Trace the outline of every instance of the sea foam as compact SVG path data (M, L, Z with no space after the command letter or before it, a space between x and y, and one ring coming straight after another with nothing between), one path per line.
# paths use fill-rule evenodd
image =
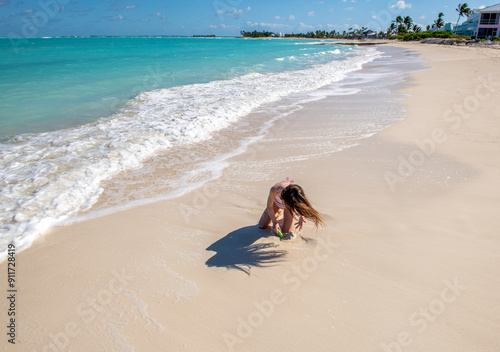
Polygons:
M274 73L252 73L232 79L180 86L144 92L135 97L118 113L75 128L43 133L19 135L0 145L0 201L2 205L0 212L0 244L1 258L5 257L8 243L14 242L19 249L29 246L35 238L49 228L73 215L91 208L102 192L101 182L112 177L122 171L140 167L144 160L173 146L185 145L208 139L214 132L225 128L264 104L275 102L291 94L313 90L343 79L350 72L361 69L362 65L380 56L380 52L371 48L348 51L343 58L339 59L340 50L329 51L338 59L304 69Z

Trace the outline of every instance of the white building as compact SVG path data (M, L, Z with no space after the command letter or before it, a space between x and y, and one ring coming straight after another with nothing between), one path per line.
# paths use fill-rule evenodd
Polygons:
M477 29L480 17L480 12L479 14L478 10L473 10L473 11L472 15L468 17L466 21L465 21L461 24L455 27L454 33L458 35L469 36L475 38L477 33Z
M437 31L448 31L452 32L453 28L453 24L451 22L447 22L443 27L439 28L435 27L432 27L428 30L432 32Z

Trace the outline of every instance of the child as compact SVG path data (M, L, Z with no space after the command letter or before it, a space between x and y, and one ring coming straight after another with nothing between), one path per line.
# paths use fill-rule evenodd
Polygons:
M277 234L280 226L276 218L284 211L283 227L281 229L284 234L294 230L295 226L293 222L295 215L299 216L297 225L299 230L301 230L306 218L314 222L315 226L321 225L324 226L325 224L322 218L316 210L312 207L301 186L295 184L287 177L286 181L279 182L271 188L267 202L267 207L264 211L259 222L259 228L264 229L271 224L274 232Z

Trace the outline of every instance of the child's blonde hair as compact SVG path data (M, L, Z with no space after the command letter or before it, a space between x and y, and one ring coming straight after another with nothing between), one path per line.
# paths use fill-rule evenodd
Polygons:
M325 226L324 220L319 214L311 205L302 188L302 187L296 184L291 184L283 189L281 193L281 197L286 207L289 208L293 215L298 214L304 218L308 219L314 222L315 226L317 227L320 225Z

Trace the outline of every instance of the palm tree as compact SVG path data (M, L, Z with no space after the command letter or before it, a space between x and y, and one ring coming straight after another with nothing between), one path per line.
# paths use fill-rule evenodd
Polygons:
M387 31L387 33L388 37L392 35L396 29L397 28L394 22L393 21Z
M411 29L413 22L412 18L410 16L406 16L403 21L404 25L405 24L408 31Z
M397 29L398 35L403 35L407 33L407 27L405 25L401 24L400 24Z
M421 26L420 28L417 24L415 24L412 29L414 33L418 33L422 32Z
M402 16L397 16L397 18L392 22L395 22L397 26L397 32L398 36L400 34L399 31L400 25L404 23L404 20Z
M444 20L441 18L445 15L441 12L438 16L438 19L434 21L433 28L437 28L438 29L442 28L445 24L444 25Z
M469 17L470 16L472 12L470 8L468 7L467 3L463 3L465 4L459 4L457 9L456 10L459 14L459 16L457 22L456 27L458 27L458 23L461 17L465 16Z

